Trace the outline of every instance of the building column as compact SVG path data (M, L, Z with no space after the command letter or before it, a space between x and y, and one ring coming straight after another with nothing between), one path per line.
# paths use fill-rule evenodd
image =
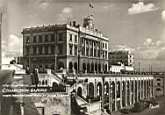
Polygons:
M137 98L136 102L140 101L139 100L139 88L138 90L139 86L139 80L135 81L137 82L137 87L136 85L137 89L137 97L136 100Z
M149 100L150 97L150 93L149 95L150 89L149 84L149 80L147 80L147 97Z
M131 86L132 82L130 80L129 82L129 90L130 94L129 99L129 104L132 105L132 96L133 94L131 90L132 88L132 84Z
M95 78L94 87L94 97L97 97L97 82Z
M92 48L93 52L92 57L94 57L94 50L95 46L94 48L94 42L92 40Z
M140 78L139 84L140 86L138 87L140 87L139 91L140 91L139 95L141 96L139 96L141 101L142 97L142 90L141 83L142 85L141 80Z
M120 108L124 107L122 105L122 91L123 87L122 80L120 82Z
M128 86L127 81L125 81L125 89L124 87L125 91L125 106L127 106L127 94L128 96L127 92L128 88L127 90L127 84Z
M116 104L117 100L117 93L116 95L117 91L116 88L117 90L117 83L115 79L115 111L117 111L117 102Z
M152 92L152 80L150 80L150 97L152 98L153 97Z
M148 83L148 78L146 81L146 96L148 100L148 88L149 90Z
M153 97L151 95L151 80L149 80L149 98Z
M84 43L85 53L84 51L86 57L86 39L84 39L85 45Z
M112 83L110 79L109 82L109 109L112 113L112 87L111 83Z
M154 79L152 81L152 87L153 93L153 97L155 97L155 89L154 91L155 86L154 88L155 84Z
M141 81L143 81L142 84L142 99L144 99L144 80Z
M102 106L101 105L102 109L104 109L104 101L105 101L104 97L104 93L105 89L104 84L105 83L103 79L102 84L102 90L101 94L102 92L101 96L101 100Z
M135 102L135 80L133 80L133 105Z
M144 97L147 98L147 83L145 79L144 82Z

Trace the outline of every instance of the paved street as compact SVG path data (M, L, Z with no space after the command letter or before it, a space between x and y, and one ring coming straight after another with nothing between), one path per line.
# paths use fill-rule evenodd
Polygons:
M140 113L132 114L130 115L165 115L165 97L160 97L158 100L158 104L159 102L160 107L155 109L149 110L151 109L146 109L146 110Z
M160 106L159 108L152 109L152 110L147 108L147 109L141 112L137 113L133 113L125 114L117 112L118 113L114 113L111 115L165 115L165 97L161 97L157 99L158 102Z

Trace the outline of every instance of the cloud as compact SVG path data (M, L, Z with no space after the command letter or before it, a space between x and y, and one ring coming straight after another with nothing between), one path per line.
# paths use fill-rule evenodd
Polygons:
M73 9L70 7L65 7L65 9L64 7L59 15L58 13L58 17L57 22L60 23L65 23L72 18L73 18Z
M39 6L41 7L39 8L46 9L49 5L49 3L47 2L41 2Z
M22 52L22 46L21 42L22 44L22 39L17 36L13 34L11 34L10 36L9 34L8 45L7 43L6 47L3 48L5 48L4 53L5 55L6 53L6 56L10 57L19 56Z
M128 9L128 14L131 14L129 15L134 14L138 14L148 12L157 10L159 8L155 7L156 6L152 3L144 4L144 2L136 2L138 3L133 3L131 8Z
M154 43L151 38L147 38L144 42L144 44L146 47L150 47L150 46L154 45Z
M165 20L165 11L164 9L161 13L162 19L163 20Z
M116 45L114 48L114 50L121 50L133 52L135 51L135 49L130 47L126 45Z
M50 5L51 4L51 0L35 0L37 1L32 1L35 7L38 7L43 10L47 9Z
M21 56L23 52L22 49L22 38L21 38L14 34L10 34L8 40L8 42L3 40L2 43L2 63L5 64L9 63L13 58L14 60L14 56L15 57Z
M149 38L145 39L145 40L142 46L138 47L136 50L137 55L141 56L140 57L140 58L145 59L154 59L156 60L162 58L162 52L164 52L165 54L165 41L164 39L156 40L158 41L153 41L152 38Z
M72 8L68 7L66 7L62 10L62 14L63 13L67 14L72 12Z

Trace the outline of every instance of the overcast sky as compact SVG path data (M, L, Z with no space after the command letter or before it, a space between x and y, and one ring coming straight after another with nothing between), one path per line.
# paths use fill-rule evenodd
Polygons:
M4 11L3 24L3 55L21 55L22 49L22 37L21 33L23 28L32 26L62 23L66 23L70 20L75 20L81 24L84 17L90 14L93 14L95 19L95 27L97 28L108 36L110 41L111 49L119 49L132 50L135 55L136 64L140 63L142 69L148 70L151 63L153 70L160 70L165 71L165 0L102 0L7 0L0 0L3 13ZM92 1L94 8L89 8L89 3Z

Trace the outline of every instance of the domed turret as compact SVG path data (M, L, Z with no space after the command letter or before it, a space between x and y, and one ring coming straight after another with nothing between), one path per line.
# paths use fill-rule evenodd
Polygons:
M90 29L94 29L94 19L93 15L91 15L89 16L84 18L83 25L83 27Z

